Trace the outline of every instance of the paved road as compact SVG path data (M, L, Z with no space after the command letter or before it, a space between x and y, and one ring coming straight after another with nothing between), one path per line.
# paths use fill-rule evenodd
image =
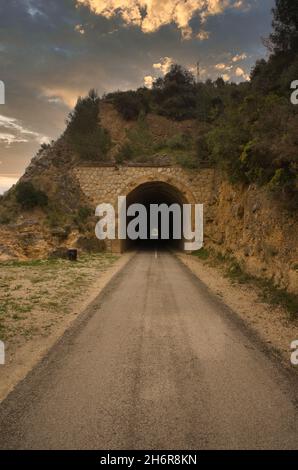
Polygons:
M293 385L239 322L234 319L233 314L208 292L206 288L171 254L138 253L98 299L72 331L52 351L45 360L10 396L0 407L0 448L27 449L197 449L220 448L298 448L298 416Z

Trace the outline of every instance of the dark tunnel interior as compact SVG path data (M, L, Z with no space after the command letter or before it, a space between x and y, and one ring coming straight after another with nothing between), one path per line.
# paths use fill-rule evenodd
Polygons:
M182 193L173 186L167 183L161 182L149 182L139 186L130 193L127 197L127 208L132 204L138 203L144 205L147 210L147 240L143 240L139 239L135 240L128 240L123 241L123 251L131 249L150 250L155 250L182 249L183 235L181 235L180 239L175 239L173 232L173 216L170 212L169 223L169 235L168 239L162 239L161 221L161 217L159 217L158 224L153 233L150 230L151 223L150 216L150 204L165 204L169 207L173 204L177 204L181 207L187 201L184 201ZM135 218L127 216L126 225L128 226L129 222ZM183 233L182 228L182 219L181 222L181 234Z

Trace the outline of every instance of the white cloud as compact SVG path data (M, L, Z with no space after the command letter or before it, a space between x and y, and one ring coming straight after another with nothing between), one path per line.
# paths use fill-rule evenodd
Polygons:
M222 77L225 82L229 81L230 80L230 76L227 74L223 74Z
M240 77L244 75L244 70L242 68L238 67L237 67L235 72L236 76Z
M162 26L175 23L180 31L184 39L188 39L192 37L192 29L190 25L191 19L196 16L204 23L209 16L221 14L226 10L230 8L243 9L246 2L237 0L163 0L162 2L159 0L76 0L77 6L84 5L90 8L95 14L103 16L109 19L116 15L120 15L126 24L140 27L144 33L151 33L156 31Z
M225 71L230 71L233 67L234 66L227 64L223 63L219 63L214 66L214 67L216 70Z
M203 41L209 39L210 35L210 32L202 30L202 31L199 32L196 37L201 41Z
M161 58L159 63L157 63L153 64L153 68L157 70L160 70L164 75L168 73L170 71L171 67L174 63L174 59L173 59L169 57L163 57L165 58Z
M85 30L83 26L84 25L79 24L77 25L76 25L74 29L75 29L75 31L82 35L86 34L85 33Z
M236 55L232 58L232 62L236 63L237 62L244 60L247 58L247 54L245 53L241 53L243 54L238 54Z
M26 9L29 15L34 18L37 16L46 16L44 13L33 4L32 0L25 0L25 3Z
M227 65L223 63L219 63L215 65L215 69L218 70L225 70L227 67Z
M241 53L236 55L229 60L228 63L220 62L214 65L214 69L223 73L222 77L225 81L229 81L232 77L235 78L239 79L241 78L247 81L251 79L250 78L246 71L241 67L237 65L237 62L244 60L248 57L245 53Z
M62 102L70 108L72 109L75 105L79 96L82 96L85 92L81 89L69 89L61 87L53 87L49 88L42 88L42 96L46 98L50 103Z
M249 75L242 69L243 68L237 67L235 73L236 76L239 77L243 77L246 81L250 80L250 79Z
M8 133L0 132L0 141L9 146L10 145L13 143L24 143L28 142L28 139L18 137L13 134Z
M150 88L152 88L154 80L154 79L155 78L150 75L144 77L144 83L145 87Z
M49 137L45 136L31 130L23 126L22 122L14 118L8 117L9 116L0 115L0 142L4 143L8 146L14 143L24 143L32 141L36 141L40 143L49 142Z
M245 81L246 80L250 80L250 78L248 74L240 67L237 67L235 71L236 78L237 77L243 77Z

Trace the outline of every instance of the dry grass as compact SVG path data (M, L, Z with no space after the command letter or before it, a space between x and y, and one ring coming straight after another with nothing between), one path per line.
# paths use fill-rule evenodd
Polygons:
M0 339L11 345L21 343L36 336L48 336L57 323L72 311L77 300L82 298L88 286L100 276L118 258L109 254L95 254L83 256L77 262L73 263L66 260L52 260L0 263Z

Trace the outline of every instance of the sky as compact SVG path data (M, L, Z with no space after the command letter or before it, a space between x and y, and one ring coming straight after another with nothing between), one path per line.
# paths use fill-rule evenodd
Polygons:
M150 87L154 79L165 74L173 63L178 63L195 72L198 60L200 64L200 79L223 77L227 81L238 82L248 80L250 71L256 60L267 56L261 40L270 34L274 0L8 0L0 0L0 193L8 189L22 174L42 143L57 139L64 129L67 116L75 104L78 96L85 96L91 87L97 89L100 95L117 90L135 89L144 85ZM1 81L5 87L5 104L1 104Z

